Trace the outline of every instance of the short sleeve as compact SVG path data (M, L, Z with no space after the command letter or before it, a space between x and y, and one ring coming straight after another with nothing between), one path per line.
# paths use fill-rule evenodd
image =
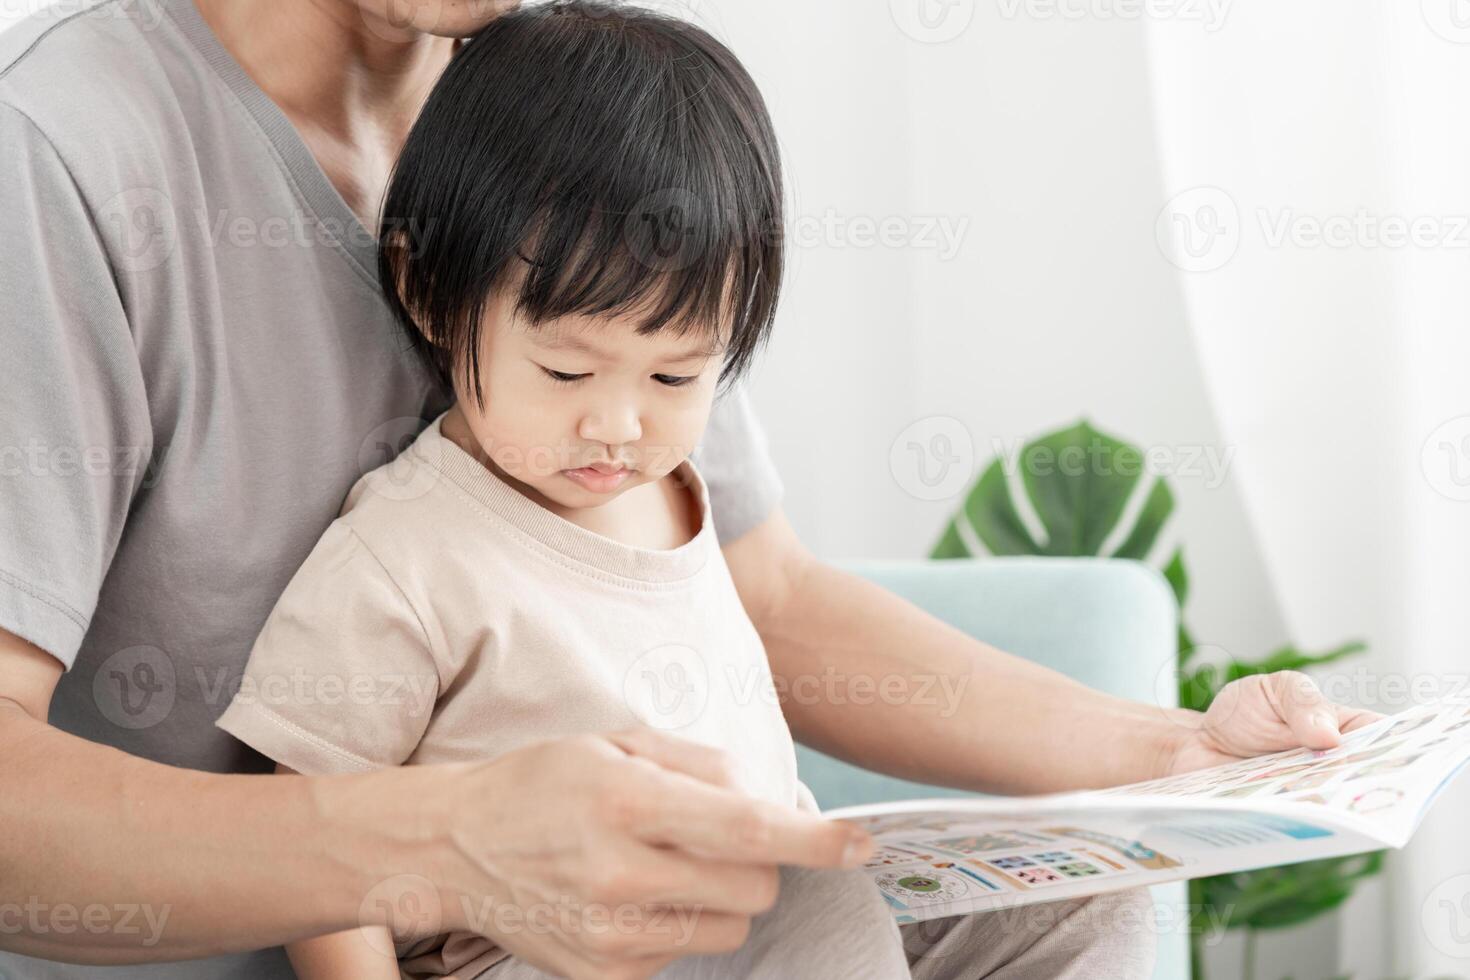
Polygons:
M106 252L87 207L63 160L30 119L8 104L0 103L0 155L6 176L0 182L0 238L6 250L0 265L0 345L6 374L0 388L0 627L46 650L68 667L74 663L153 449L147 397L133 336Z
M299 772L315 775L367 771L405 763L423 737L441 689L441 680L429 642L416 613L384 567L347 523L340 518L328 528L275 605L252 649L237 693L216 724L260 753Z
M765 433L750 406L743 384L734 384L717 398L703 439L691 457L707 484L717 537L721 545L727 545L764 521L775 510L783 495L784 488L769 451Z

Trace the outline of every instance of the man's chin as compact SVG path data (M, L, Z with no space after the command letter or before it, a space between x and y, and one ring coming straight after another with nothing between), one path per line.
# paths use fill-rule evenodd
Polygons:
M520 0L358 0L360 12L372 32L386 40L405 42L427 35L450 38L468 38L484 28L496 18L517 8Z

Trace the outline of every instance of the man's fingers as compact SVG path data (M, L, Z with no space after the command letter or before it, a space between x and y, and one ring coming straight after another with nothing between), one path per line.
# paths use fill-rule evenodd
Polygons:
M638 835L648 842L674 846L720 861L799 865L812 868L857 867L871 854L872 838L859 828L843 822L828 820L792 807L783 807L728 791L700 786L692 793L674 795Z
M1376 711L1337 706L1337 714L1340 731L1345 734L1366 726L1382 719L1386 716Z
M1307 675L1294 671L1282 671L1268 675L1266 691L1280 718L1288 727L1301 745L1318 750L1336 747L1340 740L1340 729L1337 708L1328 701L1314 682Z
M699 743L648 728L641 728L607 735L608 740L629 754L651 760L664 768L683 773L710 784L730 788L736 787L736 776L730 755Z
M657 765L650 765L635 777L628 775L610 789L607 803L621 825L618 829L652 845L677 848L712 861L764 865L791 864L814 868L859 866L871 853L872 839L865 831L844 822L828 820L792 806L781 806Z
M691 907L706 910L712 915L732 914L746 916L760 914L774 905L779 891L779 872L777 866L713 861L685 856L680 860L664 857L669 866L665 874L654 861L648 865L650 880L648 901L672 907ZM659 849L649 848L657 854Z
M775 863L739 863L701 858L677 849L621 839L605 845L603 855L590 883L592 899L610 904L626 902L632 897L636 904L673 907L690 906L715 914L726 913L748 916L765 911L775 903L779 889L779 871Z
M608 736L609 740L629 754L658 764L652 775L653 785L636 787L623 810L632 810L629 830L648 843L680 847L716 860L744 863L796 864L808 867L857 867L871 854L871 836L854 826L824 819L801 810L751 798L733 790L737 783L732 755L652 729L637 729Z

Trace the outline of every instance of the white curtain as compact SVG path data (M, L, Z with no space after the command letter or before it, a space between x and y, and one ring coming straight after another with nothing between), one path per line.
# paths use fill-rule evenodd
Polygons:
M1156 227L1162 251L1177 266L1211 394L1226 438L1240 447L1239 481L1291 635L1317 645L1360 636L1372 644L1373 656L1325 677L1334 694L1393 710L1464 685L1470 664L1470 226L1470 116L1460 108L1470 87L1470 5L1451 0L1365 5L1314 1L1291 4L1239 3L1213 33L1160 19L1149 24L1156 125L1165 181ZM1470 965L1470 783L1461 780L1441 802L1409 849L1392 859L1387 881L1363 891L1339 922L1338 967L1365 975L1462 975Z

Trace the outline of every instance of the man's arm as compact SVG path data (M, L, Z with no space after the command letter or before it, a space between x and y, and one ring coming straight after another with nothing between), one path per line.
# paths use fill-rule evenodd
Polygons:
M269 945L356 923L358 904L377 878L388 878L394 840L342 819L352 798L366 802L373 779L346 779L324 788L300 779L220 776L159 765L59 732L44 721L62 666L53 657L9 633L0 630L0 784L0 901L10 912L0 946L36 957L98 963L120 963L187 958ZM115 911L116 927L96 932L47 928L50 910L98 906ZM134 909L126 929L121 923L123 909ZM393 796L384 795L379 807L394 808Z
M1332 711L1346 729L1371 718L1331 707L1300 674L1280 674L1243 683L1213 716L1133 702L1100 693L1065 676L980 642L876 585L821 562L802 545L779 508L769 518L725 547L724 553L741 597L765 644L774 675L784 692L783 709L796 737L819 750L866 767L910 779L989 792L1034 793L1131 783L1248 754L1305 744L1321 749L1336 743L1337 730L1316 724L1318 712Z
M157 764L62 733L44 722L61 667L54 657L0 630L0 880L0 948L42 958L91 963L137 963L197 957L275 945L365 925L391 925L401 937L461 928L480 931L535 965L574 977L648 977L678 956L736 948L748 931L750 917L773 904L780 862L816 867L860 864L872 842L854 828L748 798L732 789L733 762L724 753L650 730L546 742L478 764L397 768L353 776L217 775ZM528 930L528 896L552 896L574 908L673 907L682 928ZM112 918L100 929L84 928L86 909L106 908ZM373 900L423 886L411 903ZM430 913L393 923L392 912L407 907ZM71 915L63 932L52 915Z
M313 937L287 944L286 951L298 980L335 980L349 976L355 980L399 980L400 975L391 932L385 925L367 925L356 929ZM300 775L288 767L277 763L276 772L281 774Z

